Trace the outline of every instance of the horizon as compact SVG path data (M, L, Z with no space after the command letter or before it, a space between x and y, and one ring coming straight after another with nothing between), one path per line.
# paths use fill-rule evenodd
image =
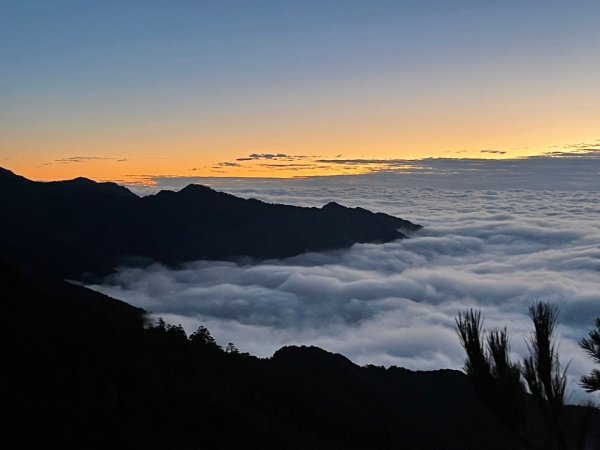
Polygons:
M334 187L350 183L385 185L413 188L503 190L525 189L529 190L582 191L594 192L600 190L596 177L600 169L600 146L587 144L574 151L555 151L541 155L499 159L489 158L452 158L442 157L411 160L399 159L380 160L374 159L339 160L336 164L354 168L349 173L284 176L243 176L228 174L218 176L151 174L142 174L105 178L90 176L84 170L70 174L72 176L47 179L32 178L16 170L8 164L0 164L1 168L35 182L65 181L84 178L97 182L111 182L124 186L139 195L152 194L164 189L176 191L190 184L201 184L222 190L236 189L242 186L252 187L282 185L305 187L322 184Z

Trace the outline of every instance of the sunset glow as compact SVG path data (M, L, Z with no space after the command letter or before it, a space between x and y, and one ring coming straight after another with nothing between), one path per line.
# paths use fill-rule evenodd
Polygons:
M477 2L316 2L309 8L294 2L231 2L226 5L185 3L174 9L166 3L104 2L86 6L60 1L5 4L1 18L0 165L36 180L55 180L79 176L135 183L153 176L275 177L280 178L361 173L388 168L384 160L410 160L426 158L514 158L597 146L600 135L600 34L595 26L600 9L597 2L583 1L568 5L563 2L505 2L501 5ZM335 163L339 160L379 160L381 164ZM268 158L249 155L286 155Z

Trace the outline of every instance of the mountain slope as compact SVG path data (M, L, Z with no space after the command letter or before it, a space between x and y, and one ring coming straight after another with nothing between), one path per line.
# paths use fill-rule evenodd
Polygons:
M332 202L322 208L307 208L265 203L257 200L240 198L198 185L191 185L178 192L162 191L155 195L141 198L115 183L98 183L82 178L60 182L43 183L31 181L0 168L0 209L3 219L0 223L0 255L30 264L35 263L43 273L75 278L87 273L107 275L119 264L139 258L173 265L196 259L227 259L245 256L258 259L289 257L303 252L343 248L358 242L385 242L406 237L406 233L420 229L419 225L381 213L375 214L361 208L347 208Z
M11 448L59 447L64 448L225 449L229 448L262 449L384 449L388 448L427 449L489 449L520 448L517 442L495 419L477 397L466 376L456 371L415 372L396 368L359 367L343 357L312 347L285 347L269 359L260 359L244 354L224 352L211 341L206 332L189 340L181 328L162 325L145 329L140 310L69 283L31 276L0 262L0 298L5 314L3 359L7 389L2 404L8 413L5 441L19 443Z

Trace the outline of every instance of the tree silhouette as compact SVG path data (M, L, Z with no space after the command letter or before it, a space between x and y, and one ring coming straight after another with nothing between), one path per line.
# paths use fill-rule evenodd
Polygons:
M554 338L558 315L557 307L541 302L537 302L529 308L529 316L534 324L534 331L528 339L529 357L525 358L522 373L534 398L547 401L554 408L561 408L564 404L564 397L566 385L566 374L562 372L555 346Z
M566 386L566 374L561 367L555 345L555 332L558 316L558 309L553 305L549 305L543 302L537 302L529 307L529 315L534 325L534 331L527 341L530 355L523 360L522 373L530 392L537 403L547 423L549 431L554 437L554 447L560 449L567 448L561 422Z
M235 345L236 344L229 342L231 343L228 343L225 349L226 354L227 353L234 354L239 354L239 351Z
M525 389L520 376L520 366L511 361L509 355L509 340L506 328L502 329L494 329L486 334L483 329L483 323L480 311L471 309L460 313L456 319L457 331L461 343L467 354L464 370L472 380L479 394L501 421L525 441L528 442L527 433L528 425L525 410Z
M566 375L560 364L555 343L555 333L558 316L557 307L541 302L537 302L529 307L529 314L534 326L533 333L526 339L530 355L524 359L522 364L511 362L509 355L509 338L506 329L494 329L489 332L484 331L480 311L470 309L459 313L456 322L458 336L467 356L465 363L465 372L470 376L482 398L501 420L530 446L539 448L560 450L569 448L563 427L563 415L566 384ZM585 346L589 345L591 350L595 352L599 348L592 339L600 335L592 333L589 342L585 339ZM528 406L525 387L523 379L536 405L535 410Z
M580 347L586 351L594 361L595 363L600 364L600 318L597 318L595 323L597 328L589 332L589 338L585 338L580 341ZM589 375L581 378L581 384L584 389L589 392L600 391L600 369L593 369Z
M481 337L483 329L482 324L481 311L471 309L460 313L456 321L459 338L467 354L467 358L465 362L465 372L479 380L483 384L488 384L491 376L490 362L485 352Z
M193 344L214 347L218 347L215 340L211 335L208 329L203 326L199 326L197 330L189 336L189 339Z

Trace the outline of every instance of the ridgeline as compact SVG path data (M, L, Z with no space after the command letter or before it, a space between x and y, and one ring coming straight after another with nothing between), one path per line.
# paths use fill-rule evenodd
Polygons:
M256 259L283 258L309 251L321 251L348 247L356 243L387 242L406 237L406 233L418 230L422 226L382 213L373 213L361 208L348 208L332 202L318 209L267 203L252 199L244 199L199 185L190 185L178 192L164 191L145 197L139 197L124 187L111 183L98 183L85 178L56 182L34 182L0 167L0 256L38 268L41 273L79 280L85 273L103 277L122 264L157 262L172 266L194 260L227 260L244 257Z

